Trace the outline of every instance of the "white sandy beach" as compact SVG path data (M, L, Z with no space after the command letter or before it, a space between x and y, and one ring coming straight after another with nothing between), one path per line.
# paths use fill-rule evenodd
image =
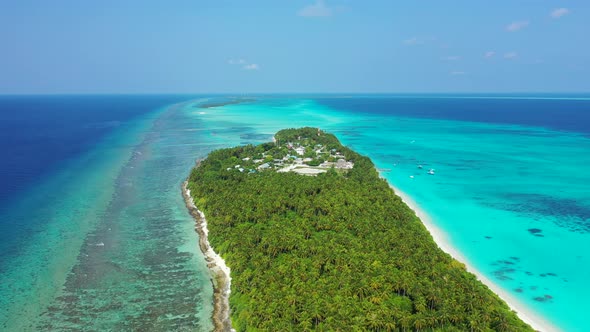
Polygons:
M228 287L226 296L230 297L229 296L231 289L231 283L230 268L226 264L224 260L214 251L210 244L208 240L208 231L206 219L204 213L198 209L195 205L191 195L190 194L190 190L186 188L186 193L187 197L190 197L190 201L192 205L197 211L201 218L201 224L202 230L205 235L206 240L205 240L208 248L205 254L206 257L211 259L216 267L220 269L225 275L228 281Z
M199 246L204 255L206 261L211 274L214 290L214 301L213 320L216 331L234 331L231 326L229 302L229 297L231 290L231 282L230 269L220 255L215 252L208 240L208 233L207 222L204 213L197 208L192 197L185 181L182 186L183 190L183 194L187 207L197 223L196 230L199 234Z
M427 214L418 207L417 203L412 200L409 196L395 187L390 185L398 196L414 211L428 230L439 247L444 251L460 262L464 263L468 271L476 276L480 281L486 285L495 293L508 304L510 308L516 312L520 318L536 330L546 332L562 331L562 330L533 312L512 295L497 285L476 269L469 262L457 249L452 246L445 232L439 229L432 221Z

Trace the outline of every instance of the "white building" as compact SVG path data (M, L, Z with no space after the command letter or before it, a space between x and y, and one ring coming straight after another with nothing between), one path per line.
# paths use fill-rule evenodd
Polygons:
M297 153L299 155L304 155L305 151L305 148L300 146L301 147L298 147L294 149Z
M270 168L270 164L269 163L265 163L257 167L258 170L262 170Z

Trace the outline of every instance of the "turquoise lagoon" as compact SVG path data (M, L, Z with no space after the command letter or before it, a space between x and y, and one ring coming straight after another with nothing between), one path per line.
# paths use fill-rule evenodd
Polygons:
M578 108L590 110L590 101L582 95L572 100L554 95L541 106L535 97L508 96L517 104L497 104L497 97L451 96L315 96L311 97L267 96L237 104L203 107L228 100L220 96L204 96L151 111L112 131L86 152L61 165L58 171L46 176L0 211L0 221L44 220L24 237L16 237L20 246L8 246L0 261L0 325L5 330L211 330L212 288L206 265L198 249L194 223L185 209L179 186L197 160L216 148L269 141L277 130L288 127L316 126L336 134L343 143L372 158L384 178L413 198L473 266L540 316L569 331L582 331L590 329L585 317L585 298L590 297L590 254L588 250L590 235L590 173L584 168L590 163L589 112L577 114L567 103L576 102ZM469 105L496 105L500 114L509 106L514 115L481 117L456 113L454 104L435 112L417 106L426 97L437 106L447 99ZM550 118L560 112L578 118L571 121ZM533 118L536 107L544 119ZM425 173L433 167L435 175Z
M270 99L199 110L187 109L193 116L202 119L204 127L208 128L211 140L232 145L268 140L276 130L286 127L316 126L336 134L343 143L372 158L387 180L412 198L437 226L445 232L452 245L462 253L475 268L534 312L567 331L582 331L590 329L590 324L585 317L585 299L590 297L590 246L590 173L584 169L590 164L590 141L588 133L551 129L555 121L549 118L547 127L538 126L540 119L531 119L535 126L505 123L489 123L482 121L461 121L445 119L445 113L412 117L412 103L402 103L410 109L376 112L358 112L364 107L371 109L375 96L341 98L338 104L346 106L348 101L358 104L356 110L338 109L326 105L334 104L331 99L324 103L322 97L311 99ZM590 115L590 99L577 97L575 101L585 103L585 112L580 118L562 125L590 129L590 122L583 123ZM512 108L512 112L530 112L524 115L515 114L519 122L525 123L532 110ZM468 97L480 103L492 102L498 97ZM550 116L559 116L560 109L548 110L544 112ZM522 99L510 95L509 99L540 101L530 96ZM426 174L430 168L435 169L435 175ZM393 97L392 108L398 106Z

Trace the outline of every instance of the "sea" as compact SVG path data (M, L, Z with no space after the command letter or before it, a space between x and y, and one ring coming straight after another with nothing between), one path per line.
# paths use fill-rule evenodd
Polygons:
M267 142L279 129L312 126L334 133L344 144L371 158L385 179L411 197L473 267L536 314L567 331L590 331L586 300L590 295L590 94L389 94L261 95L76 95L0 96L0 324L0 331L81 330L211 331L213 291L207 265L198 248L197 235L181 195L181 184L197 161L218 148Z

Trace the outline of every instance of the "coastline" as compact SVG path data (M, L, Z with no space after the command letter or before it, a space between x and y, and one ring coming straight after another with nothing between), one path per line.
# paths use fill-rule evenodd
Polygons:
M196 207L187 187L188 181L184 181L182 185L182 193L187 209L196 222L195 229L199 236L199 247L204 256L211 274L211 278L214 290L214 303L212 317L214 325L214 330L219 332L234 331L231 327L229 300L230 288L231 282L230 271L225 262L212 248L208 240L208 231L206 219L204 213Z
M467 272L472 274L502 300L523 321L539 332L557 332L563 330L531 310L518 299L495 283L474 267L460 251L452 245L446 232L440 229L409 195L400 190L385 179L393 191L415 214L426 228L439 248L464 265ZM204 256L211 275L211 279L214 289L214 306L212 316L215 331L235 331L231 326L229 299L231 284L230 269L225 262L213 249L208 240L208 232L207 223L204 213L197 208L188 188L188 179L182 183L182 192L186 206L196 223L195 228L199 236L199 247ZM380 177L384 179L381 173Z
M526 306L513 296L489 279L474 267L459 250L452 246L446 233L436 226L427 214L419 208L418 204L408 195L388 182L390 186L397 196L401 198L404 203L413 210L422 223L427 229L440 249L441 249L455 259L465 265L467 271L473 274L484 284L499 297L515 312L521 320L530 325L533 329L543 332L558 332L562 330L542 317L529 310Z

